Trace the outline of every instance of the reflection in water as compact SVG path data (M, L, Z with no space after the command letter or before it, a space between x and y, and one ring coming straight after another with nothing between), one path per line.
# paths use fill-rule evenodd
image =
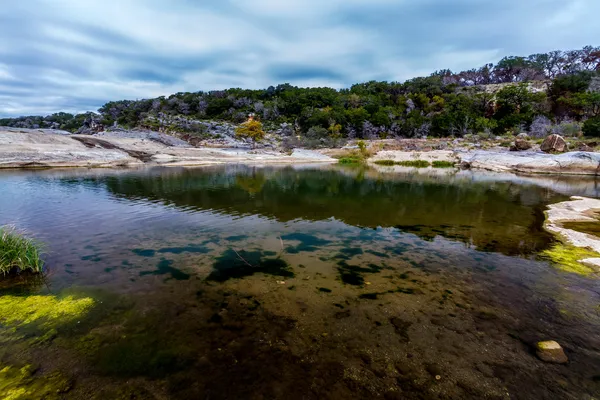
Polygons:
M460 181L454 182L452 178L444 177L425 182L405 181L400 177L393 179L365 179L361 174L342 174L334 170L309 170L299 172L291 168L264 170L246 167L181 170L167 174L132 175L123 177L94 180L95 184L106 185L109 191L117 196L132 199L143 198L186 209L205 210L236 215L260 215L283 222L299 219L318 221L334 218L350 225L373 228L380 227L396 227L404 232L413 233L429 241L438 235L472 244L486 251L496 251L508 254L530 253L547 245L551 237L542 228L544 204L561 198L549 190L534 186L518 187L511 183L475 183Z
M26 364L40 367L36 382L68 382L45 390L66 399L93 398L187 399L192 398L296 398L300 399L347 398L589 398L600 391L600 314L597 281L552 268L537 255L552 245L552 237L542 230L545 206L568 195L594 192L594 182L533 179L447 171L438 176L355 169L227 166L193 169L177 169L8 172L0 174L0 224L14 223L48 243L49 275L38 284L25 284L23 277L3 283L1 294L48 295L73 299L93 299L95 305L77 320L67 320L49 330L32 322L26 329L0 315L0 370L17 371ZM532 350L537 340L556 340L566 348L571 364L559 367L539 361ZM31 390L31 376L0 386L0 397L10 390Z

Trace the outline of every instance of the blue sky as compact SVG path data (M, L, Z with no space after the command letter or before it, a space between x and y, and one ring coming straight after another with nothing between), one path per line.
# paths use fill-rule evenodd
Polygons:
M43 115L58 111L76 112L94 110L109 100L148 98L179 92L218 89L233 87L262 88L286 82L300 86L328 86L338 88L369 80L403 80L446 68L458 71L497 61L505 55L525 55L559 49L565 50L600 44L600 0L180 0L6 0L0 9L0 116Z

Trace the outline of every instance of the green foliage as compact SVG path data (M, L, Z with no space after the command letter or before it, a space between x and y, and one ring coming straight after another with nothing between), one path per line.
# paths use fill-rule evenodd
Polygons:
M455 163L447 161L434 161L433 160L432 165L434 168L453 168L455 167Z
M395 161L393 160L378 160L373 162L375 163L373 164L384 166L391 166L395 165Z
M371 139L395 137L456 136L484 133L502 134L514 128L528 129L536 116L544 115L556 123L568 118L579 122L600 114L600 94L588 92L590 83L600 68L600 48L587 46L582 49L503 58L496 65L490 64L457 73L447 70L438 71L427 77L419 77L403 82L382 82L372 81L353 85L350 89L314 88L299 88L286 83L260 90L238 89L177 93L167 97L162 96L154 99L111 101L100 107L99 114L89 113L76 115L59 113L44 117L35 116L0 119L0 125L28 128L60 128L73 132L82 127L97 129L98 122L108 128L115 124L127 128L138 127L172 133L180 133L185 139L203 137L202 120L228 121L235 124L243 122L249 113L256 113L269 129L278 130L282 123L291 128L296 139L292 139L288 128L283 135L288 146L295 144L314 148L339 144L341 139ZM552 80L547 97L542 93L533 93L526 83L536 80ZM510 84L497 93L472 86L499 83ZM262 128L255 131L245 131L242 136L260 140Z
M582 129L584 136L589 137L600 137L600 116L596 116L598 117L591 118L585 121Z
M430 167L431 165L428 161L422 160L416 160L412 161L401 161L396 163L397 165L406 167L425 168Z
M41 244L31 239L24 236L13 229L6 227L0 227L0 273L5 275L15 270L20 271L29 271L37 273L42 272L43 268L43 262L41 256Z
M340 158L338 161L339 164L358 164L362 163L362 160L358 157L342 157L344 158Z

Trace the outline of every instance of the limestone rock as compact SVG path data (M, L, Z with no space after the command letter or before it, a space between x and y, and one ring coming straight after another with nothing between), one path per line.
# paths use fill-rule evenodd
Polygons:
M568 147L566 141L560 135L554 134L547 137L543 142L540 147L541 151L548 153L562 153L567 151Z
M536 354L542 361L550 363L554 363L563 364L568 363L568 358L564 352L560 344L554 341L544 341L542 342L538 342L536 346Z
M513 151L524 151L528 150L532 148L532 146L527 140L518 137L515 141L514 145L512 146L510 150Z
M526 132L522 132L517 135L517 138L524 139L528 139L529 137L529 136Z

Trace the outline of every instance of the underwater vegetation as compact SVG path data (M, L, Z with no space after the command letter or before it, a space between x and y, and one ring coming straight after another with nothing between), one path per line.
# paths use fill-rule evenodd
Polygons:
M50 374L45 376L37 376L35 369L31 365L27 365L20 368L13 366L5 366L0 363L0 398L8 400L25 400L36 399L57 400L63 398L61 394L69 391L71 387L71 383L68 379L57 373Z
M213 270L206 279L210 281L224 282L230 279L242 278L259 273L290 278L295 276L288 263L280 258L266 258L274 254L270 252L264 252L259 250L251 251L242 250L238 252L232 249L228 249L219 256L213 265Z
M300 244L293 246L288 246L286 249L287 253L294 254L301 252L313 252L319 250L320 247L327 245L331 243L331 241L324 239L318 237L313 235L302 233L293 233L285 235L281 236L282 240L300 241Z
M346 261L342 260L338 262L338 270L339 276L343 283L356 286L363 286L365 282L363 274L368 273L376 273L380 272L383 268L379 266L374 264L370 264L366 267L364 267L348 264Z
M25 236L12 228L6 227L0 227L0 274L5 275L15 270L18 272L25 271L30 271L36 273L42 272L43 268L43 261L41 257L42 249L41 243Z
M54 327L60 324L68 323L82 317L94 304L94 300L90 298L76 298L72 296L68 296L61 298L51 295L19 296L4 295L0 297L0 323L4 326L8 326L14 328L22 327L29 324L36 323L43 327Z
M140 272L139 276L156 275L169 275L170 273L172 279L179 280L188 280L190 277L190 275L176 268L172 267L173 261L162 258L157 264L156 270L150 271L146 271Z

